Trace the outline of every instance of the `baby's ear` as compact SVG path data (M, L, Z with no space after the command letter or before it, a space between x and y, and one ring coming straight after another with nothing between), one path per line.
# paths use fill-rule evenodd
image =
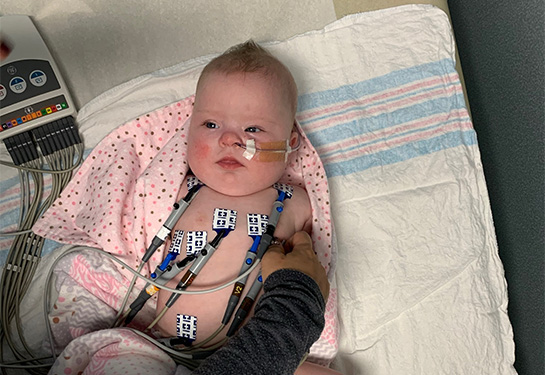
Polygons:
M294 147L298 144L300 135L298 131L297 130L297 124L298 123L294 122L291 134L290 135L290 139L289 143L290 147Z

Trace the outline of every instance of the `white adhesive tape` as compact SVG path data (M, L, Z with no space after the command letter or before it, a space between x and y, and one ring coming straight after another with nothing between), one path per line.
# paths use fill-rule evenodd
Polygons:
M249 140L246 140L246 148L242 156L248 160L250 160L255 156L256 152L255 140L251 139L247 139Z
M289 155L292 151L292 149L289 143L289 139L287 139L286 142L286 147L285 158L285 162L287 163Z

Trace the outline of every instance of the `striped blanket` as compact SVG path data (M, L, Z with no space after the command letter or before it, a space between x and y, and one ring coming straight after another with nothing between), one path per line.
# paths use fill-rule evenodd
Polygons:
M297 117L306 135L318 153L328 177L331 212L338 252L335 265L337 311L339 327L338 350L333 366L345 374L453 373L514 374L514 346L507 311L507 297L502 265L499 259L485 181L476 138L465 104L461 84L455 69L454 41L447 15L433 6L412 5L349 16L324 28L265 46L289 67L295 77L300 93ZM103 94L80 110L78 124L89 151L116 128L141 115L191 96L201 69L214 56L206 56L140 77ZM17 205L15 181L11 176L0 183L2 223L6 222Z
M316 148L325 166L329 178L363 171L369 168L401 162L420 156L429 154L448 148L465 145L470 146L476 144L475 134L465 105L462 88L452 60L446 59L437 62L433 62L395 71L376 78L325 91L303 95L300 99L298 118L311 142Z

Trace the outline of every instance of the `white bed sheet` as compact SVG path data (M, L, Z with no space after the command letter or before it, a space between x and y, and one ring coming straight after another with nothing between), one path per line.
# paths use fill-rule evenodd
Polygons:
M301 93L298 117L305 131L320 154L329 177L332 216L335 224L339 251L337 261L338 311L341 330L337 357L333 366L346 374L514 374L514 346L511 327L507 314L506 284L498 254L489 202L476 137L466 110L461 87L455 69L453 38L447 16L435 7L412 5L349 16L318 30L266 46L292 69ZM192 94L200 70L209 57L203 57L142 76L107 92L87 104L79 113L78 121L88 149L97 143L114 128L141 114ZM31 309L33 298L30 294L26 308Z

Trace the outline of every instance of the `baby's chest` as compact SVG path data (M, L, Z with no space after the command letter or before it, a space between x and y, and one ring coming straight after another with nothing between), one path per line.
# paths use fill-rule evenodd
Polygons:
M195 232L207 232L202 234L210 241L217 236L226 238L248 239L254 236L261 234L261 229L265 228L268 221L268 216L271 210L274 200L269 198L260 200L252 199L243 200L238 198L218 200L208 195L202 195L192 203L190 205L176 224L174 230L183 231L187 234ZM190 235L189 239L195 238Z
M199 279L203 283L218 281L225 277L229 277L238 272L246 254L258 236L265 230L275 198L275 194L264 194L258 197L235 197L231 199L220 199L206 191L195 198L174 227L171 243L167 250L179 252L180 256L197 255L208 242L216 244L214 254L210 258ZM282 212L277 228L277 233L290 232L285 228L290 227L289 212ZM223 270L219 276L218 269Z

